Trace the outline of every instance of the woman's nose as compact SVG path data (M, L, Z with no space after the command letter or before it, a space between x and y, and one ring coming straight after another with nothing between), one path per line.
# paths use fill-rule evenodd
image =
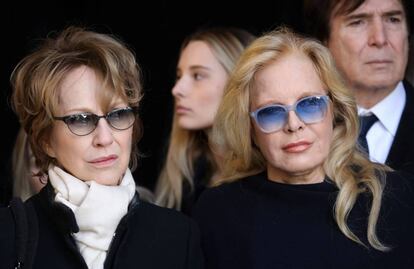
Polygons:
M109 124L105 118L100 118L97 124L97 126L93 133L94 137L94 138L93 142L95 146L106 146L112 144L113 140L113 133L114 131Z
M172 90L172 93L174 97L185 97L188 93L190 91L190 87L189 83L185 77L183 75L183 77L178 78Z
M290 132L295 132L298 130L303 129L303 128L305 124L298 116L294 110L290 110L287 117L287 122L285 125L285 131Z

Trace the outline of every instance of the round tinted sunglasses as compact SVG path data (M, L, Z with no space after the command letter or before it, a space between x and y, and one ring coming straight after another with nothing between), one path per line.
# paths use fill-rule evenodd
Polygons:
M135 120L135 113L133 108L127 107L113 110L105 115L98 115L91 113L82 113L59 117L54 117L55 120L60 120L64 122L72 133L79 136L84 136L89 134L93 132L96 128L99 120L104 117L111 127L117 130L125 130L131 127Z
M288 120L288 115L289 111L294 111L301 121L307 124L316 123L322 121L326 114L328 107L329 97L325 95L321 96L309 96L301 99L292 105L270 105L257 109L256 111L250 112L250 116L254 119L261 131L265 133L270 133L278 131L284 127Z

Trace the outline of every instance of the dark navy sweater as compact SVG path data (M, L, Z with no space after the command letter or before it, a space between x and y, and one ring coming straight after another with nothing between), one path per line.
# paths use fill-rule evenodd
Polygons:
M392 247L391 252L381 252L369 247L366 238L367 219L370 201L368 194L361 195L350 214L348 224L352 230L368 247L359 244L347 238L339 229L334 219L333 210L338 190L328 179L321 183L305 185L293 185L277 183L268 180L265 173L249 177L204 191L193 211L193 216L199 224L202 234L202 243L208 268L220 269L241 268L316 268L320 269L329 268L365 268L414 268L414 194L412 185L414 181L411 177L393 172L388 174L378 226L378 236L386 245Z

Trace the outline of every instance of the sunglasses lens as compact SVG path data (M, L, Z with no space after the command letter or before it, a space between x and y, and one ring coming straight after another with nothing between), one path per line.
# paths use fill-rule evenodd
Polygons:
M287 113L285 108L281 106L270 106L262 109L257 112L257 122L263 131L267 133L274 132L281 129L285 123L286 119Z
M118 109L113 111L108 114L107 119L110 125L114 128L119 130L123 130L127 129L132 126L135 120L135 116L132 108L126 108L122 109Z
M302 100L297 104L296 108L296 112L302 121L307 124L319 122L325 117L327 110L328 104L328 100L326 96L311 96L313 97L306 98Z
M280 105L274 105L266 107L260 109L255 112L251 112L251 116L255 118L256 122L262 131L266 133L270 133L278 131L283 128L287 121L288 111L295 109L297 116L306 124L310 124L320 122L325 116L328 109L329 97L327 96L311 96L300 100L294 105L288 105L284 106Z
M98 119L96 115L92 114L84 113L80 114L73 115L68 117L65 121L70 130L75 134L80 135L86 135L92 132L95 128L96 123Z

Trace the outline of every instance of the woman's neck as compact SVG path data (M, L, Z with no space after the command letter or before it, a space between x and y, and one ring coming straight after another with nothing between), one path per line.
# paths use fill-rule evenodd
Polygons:
M324 181L325 177L325 173L322 167L311 169L304 171L291 172L278 170L279 169L273 169L269 166L267 170L268 175L268 179L275 182L286 184L311 184L320 183Z

